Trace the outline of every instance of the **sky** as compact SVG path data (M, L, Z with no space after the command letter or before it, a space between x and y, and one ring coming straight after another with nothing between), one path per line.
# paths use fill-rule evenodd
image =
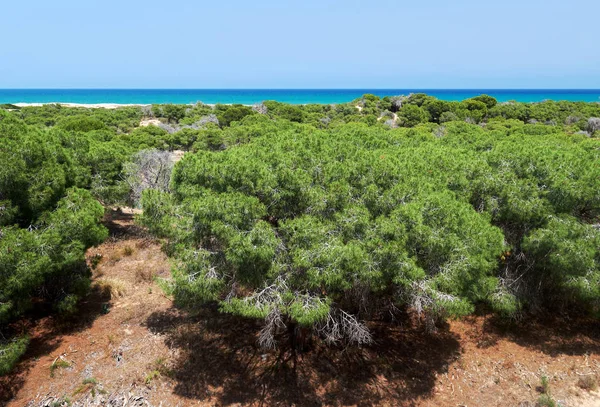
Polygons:
M473 88L600 88L600 51L598 41L597 17L600 13L600 0L361 0L301 0L292 2L279 0L160 0L13 0L3 2L0 18L0 88L370 88L398 89Z

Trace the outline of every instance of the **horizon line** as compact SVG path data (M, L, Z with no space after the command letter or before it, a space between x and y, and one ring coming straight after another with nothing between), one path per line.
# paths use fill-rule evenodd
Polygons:
M490 91L600 91L600 88L487 88L483 87L479 88L421 88L417 87L397 88L367 88L369 87L359 88L164 88L160 87L156 88L137 87L129 88L114 88L110 87L104 88L78 88L80 87L50 88L43 87L37 88L0 88L0 91L15 91L38 90L131 90L183 90L206 91L230 91L234 90L255 91L305 91L326 90L349 91L370 90L377 91L400 90L437 91L479 91L483 90Z

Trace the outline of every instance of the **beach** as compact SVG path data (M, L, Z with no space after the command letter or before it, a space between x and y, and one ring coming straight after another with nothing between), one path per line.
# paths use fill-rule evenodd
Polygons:
M125 107L135 107L150 106L147 104L129 104L107 103L98 103L94 104L80 103L70 103L50 102L45 103L13 103L14 106L21 107L40 107L46 105L56 104L64 107L75 108L94 108L115 109Z
M372 94L380 97L426 93L444 101L460 101L484 94L492 96L500 102L513 101L529 103L551 100L557 101L600 102L600 90L563 89L557 90L541 89L439 89L435 90L419 89L369 89L364 89L0 89L0 104L37 105L45 103L59 103L66 106L104 108L111 108L124 106L174 103L175 104L194 104L200 102L206 104L238 104L251 105L269 100L298 105L305 104L332 104L347 103L360 98L365 94Z

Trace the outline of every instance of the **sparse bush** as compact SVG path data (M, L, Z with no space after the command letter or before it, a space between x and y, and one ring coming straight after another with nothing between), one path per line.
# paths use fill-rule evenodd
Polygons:
M135 273L135 278L136 282L140 283L141 282L152 282L156 275L156 274L155 270L144 265L141 265L136 268Z
M144 383L148 386L150 385L152 381L160 377L161 375L159 371L157 370L153 370L147 374L144 380Z
M113 253L109 255L106 264L112 266L121 261L122 260L122 256L121 253Z
M536 407L557 407L557 405L551 395L547 394L544 394L540 395L536 404Z
M390 98L392 110L394 112L396 112L401 109L404 102L407 98L408 97L402 96L394 96Z
M97 379L93 378L94 377L90 377L85 379L82 381L82 384L87 385L85 384L90 384L94 385L98 384L98 383Z
M159 357L152 362L149 366L151 370L146 376L144 381L147 386L151 384L151 382L161 377L173 377L173 372L167 365L167 360L163 357Z
M98 266L102 260L103 258L102 254L98 253L95 253L90 259L90 266L92 270L95 270Z
M168 191L173 164L170 153L165 151L149 150L145 150L136 154L132 162L124 165L124 179L130 187L131 193L130 199L133 204L137 206L141 197L143 191L147 189L153 189L161 191Z
M211 115L202 116L198 121L194 122L191 126L191 128L196 129L204 129L208 127L208 125L213 124L218 126L220 124L219 121L218 117L214 114L209 114Z
M49 404L49 407L69 407L71 404L71 400L69 397L65 396L54 401Z
M593 135L595 132L600 131L600 118L595 117L593 118L588 119L587 128L588 132Z
M54 378L55 372L56 370L62 368L67 368L71 367L71 363L66 360L61 356L54 360L50 366L50 376Z
M571 115L566 118L565 123L567 125L571 125L575 124L581 120L582 118L581 116L577 116Z
M397 128L396 123L393 119L389 119L384 121L384 126L391 128L395 128L396 126Z
M549 393L550 389L549 382L549 380L547 376L542 376L541 379L541 386L540 388L542 393L545 394Z
M92 377L88 377L90 378L85 378L82 382L82 384L73 392L73 396L86 392L91 390L91 394L94 398L96 393L96 388L98 384L98 380Z
M135 251L135 250L132 246L128 245L127 245L123 248L122 252L124 256L132 256Z
M582 389L589 391L594 391L598 389L598 382L596 377L592 374L579 377L576 385Z
M542 393L538 399L536 407L556 407L557 405L550 393L549 381L547 376L542 376L541 381L541 385L538 390Z
M127 284L122 280L117 279L113 278L102 277L95 281L95 285L100 291L103 295L107 295L112 299L116 299L122 297L126 294L127 290Z
M166 133L171 134L175 133L180 129L179 126L175 125L168 124L162 123L155 125L162 130L164 130Z
M264 103L257 103L259 104L255 104L252 106L252 110L260 114L266 115L268 113L268 109L267 106L264 105Z

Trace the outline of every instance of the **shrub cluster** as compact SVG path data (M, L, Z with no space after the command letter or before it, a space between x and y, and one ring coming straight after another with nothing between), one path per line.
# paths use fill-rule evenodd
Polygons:
M249 115L229 129L240 135L223 150L201 149L187 156L175 167L170 193L148 190L143 194L143 222L155 233L169 238L169 253L179 260L172 292L180 304L194 306L217 301L224 312L266 320L260 342L270 347L281 332L309 330L327 340L363 343L369 338L359 320L369 318L387 307L408 307L419 311L431 325L439 318L469 314L479 303L504 316L518 316L521 312L570 308L592 313L600 311L600 235L597 225L600 213L600 143L587 135L568 134L568 127L531 123L512 118L492 119L490 113L500 106L486 96L458 103L455 111L444 110L447 103L416 94L395 105L400 120L410 120L411 128L395 128L359 121L326 127L304 123L303 117L318 108L266 103L267 113ZM384 101L365 96L361 110L381 109ZM439 117L450 111L454 116L442 125L428 122L416 125L417 121ZM486 125L469 124L486 118ZM520 105L533 112L536 105Z
M25 350L27 341L23 338L9 338L2 333L8 323L19 317L32 306L34 300L42 300L62 314L75 313L78 298L85 294L89 286L89 274L84 257L85 249L106 239L107 230L99 223L105 211L89 191L92 181L94 152L81 144L85 142L69 130L57 129L49 132L26 124L0 110L0 355L0 374L6 373ZM99 156L98 163L107 164ZM87 155L80 156L85 149Z

